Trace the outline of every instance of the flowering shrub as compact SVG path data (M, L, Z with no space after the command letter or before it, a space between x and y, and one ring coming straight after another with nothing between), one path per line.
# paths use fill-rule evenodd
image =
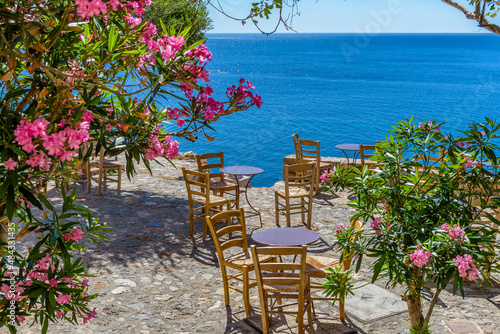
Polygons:
M5 279L6 268L11 265L16 268L15 283L0 297L0 323L15 331L14 323L31 315L41 323L44 333L49 323L64 319L76 324L79 317L85 322L95 315L95 311L88 309L86 303L93 297L85 295L84 280L79 279L84 271L81 261L72 259L70 250L80 248L85 238L95 240L103 235L93 232L103 227L87 216L87 224L63 223L72 214L68 211L59 216L42 192L48 181L73 178L78 175L81 164L94 151L97 155L103 148L109 156L125 153L127 174L130 178L135 172L134 165L142 161L149 170L151 160L161 157L172 159L176 157L179 147L176 137L194 140L207 132L220 117L263 104L251 82L242 79L227 89L223 100L218 99L209 84L209 73L205 67L213 56L201 41L188 45L189 27L181 31L168 30L141 19L149 0L0 0L0 188L0 249L5 256L0 265L0 271ZM18 254L7 245L34 231L40 232L37 245L27 254ZM52 220L38 221L32 211L33 207L53 213ZM73 210L88 214L83 207L72 205ZM11 310L19 317L10 322ZM89 151L81 147L91 141ZM73 203L75 196L70 194L68 203ZM7 311L11 301L15 301L13 309Z
M336 231L337 239L333 246L344 255L347 249L352 255L358 271L364 256L374 257L372 282L385 276L389 286L402 285L406 288L403 298L408 305L412 333L427 333L432 311L442 290L451 284L453 294L460 292L464 297L464 281L472 281L489 286L489 274L499 270L494 224L500 224L495 217L500 209L499 185L500 181L499 166L495 152L497 148L492 141L500 127L487 118L484 124L473 123L462 133L464 138L454 138L451 134L445 137L441 132L441 125L434 121L421 123L417 127L411 119L399 123L383 143L378 144L377 154L372 159L381 163L380 172L353 168L343 173L343 179L329 174L322 179L330 181L324 186L333 192L348 185L354 199L349 205L358 210L351 220L360 219L372 228L354 241L347 239ZM329 295L350 293L340 289L349 286L345 283L337 283L341 276L334 273L325 287ZM435 286L434 294L425 317L422 310L421 293L431 283ZM485 216L492 222L488 225L477 225L476 221ZM439 157L435 163L429 157Z

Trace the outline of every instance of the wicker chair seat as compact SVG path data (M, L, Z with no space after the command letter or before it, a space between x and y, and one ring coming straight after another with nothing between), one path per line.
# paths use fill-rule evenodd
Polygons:
M214 195L210 195L210 204L224 204L228 202L228 198L227 200L226 198ZM204 197L197 195L193 195L193 201L199 203L204 204L206 203L206 199Z
M307 256L306 261L306 270L309 274L310 277L320 278L324 278L328 274L332 274L325 268L334 268L338 267L340 263L338 259L320 256Z
M299 197L309 196L309 191L305 189L301 188L291 188L289 191L289 196L290 198ZM285 190L279 190L278 193L280 196L285 197L286 197Z
M249 251L244 252L240 253L227 257L225 261L227 263L225 264L230 264L234 266L242 267L245 265L249 267L253 267L254 263L251 255ZM274 259L276 259L272 256L261 256L261 262L268 262Z

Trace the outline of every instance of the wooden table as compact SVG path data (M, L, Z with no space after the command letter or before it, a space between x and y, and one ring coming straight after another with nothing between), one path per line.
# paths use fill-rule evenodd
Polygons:
M319 239L319 235L317 232L304 228L298 227L277 227L279 228L274 228L256 231L252 233L251 237L253 241L262 245L273 246L296 246L307 245L313 243Z
M334 147L338 149L339 149L343 152L347 159L347 164L349 168L350 163L349 162L349 158L346 152L347 151L349 151L358 152L354 154L353 163L355 166L357 158L359 155L359 153L360 149L359 144L339 144Z

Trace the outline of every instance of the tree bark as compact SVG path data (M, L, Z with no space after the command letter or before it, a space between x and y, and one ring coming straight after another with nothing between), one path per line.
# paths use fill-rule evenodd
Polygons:
M406 296L402 298L407 302L410 319L412 328L416 330L417 329L423 329L422 333L425 333L426 328L421 328L424 323L424 317L422 309L422 305L420 296Z
M458 3L452 0L441 0L442 2L451 6L457 9L463 13L468 19L475 20L479 26L484 28L496 34L500 34L500 26L497 25L490 22L484 18L484 12L481 12L477 6L473 14L470 10Z

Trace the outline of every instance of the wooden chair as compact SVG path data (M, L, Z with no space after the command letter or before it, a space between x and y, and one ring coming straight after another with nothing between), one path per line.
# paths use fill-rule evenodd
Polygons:
M258 286L256 282L249 284L249 273L254 270L254 263L250 253L248 250L246 229L244 213L243 209L220 212L212 217L207 216L206 220L216 247L217 253L222 275L225 299L225 305L230 305L230 300L229 289L242 293L244 301L247 319L251 317L251 308L249 294L249 290L253 287ZM242 290L229 284L229 280L234 280L243 284ZM215 229L215 224L222 221L226 221L228 225L218 230ZM270 256L261 260L265 262L276 262L276 258ZM241 247L242 251L234 253L233 249ZM233 274L228 273L228 268L239 273ZM235 224L235 220L240 222ZM225 253L231 254L226 256Z
M230 200L220 196L210 194L210 172L202 173L182 168L184 180L186 184L189 204L190 224L190 236L193 236L193 227L194 219L202 219L204 223L202 239L205 241L207 229L207 225L205 217L210 215L210 213L217 213L223 211L217 208L227 205L227 210L230 210L231 202ZM195 215L193 211L200 210L202 211L200 215ZM200 204L200 206L195 208L194 203Z
M275 191L275 213L276 225L279 226L279 213L285 213L288 228L290 226L291 214L296 214L300 212L303 224L305 221L305 213L307 213L307 229L311 228L313 196L316 169L313 163L300 163L302 164L289 165L285 165L283 175L285 183L285 187L284 190ZM300 203L291 203L292 200L300 200ZM284 204L280 203L280 199L284 199Z
M299 163L301 160L301 154L299 146L299 135L300 134L296 133L292 135L292 139L293 139L295 153L296 159L295 163Z
M377 170L377 169L381 164L378 162L371 161L367 162L368 159L373 157L376 156L376 150L378 149L376 145L365 145L361 144L359 145L360 153L360 157L361 169L362 171L366 165L370 170ZM367 151L371 151L372 152L367 152Z
M121 191L121 180L122 172L125 171L125 165L121 163L117 162L116 157L114 162L108 159L105 159L105 149L102 147L100 148L98 160L93 161L89 159L84 165L84 169L86 177L87 185L87 192L90 192L91 188L91 184L92 180L96 180L98 183L97 195L101 195L101 190L106 190L108 182L113 182L117 183L117 194L119 195ZM108 173L111 170L116 170L116 177ZM90 149L87 145L84 149L84 155ZM97 175L97 179L93 178L93 175ZM93 151L93 145L92 148Z
M218 169L224 167L224 152L218 153L209 153L201 155L196 155L196 159L198 167L198 171L203 173L208 171L212 180L210 187L214 195L225 196L230 196L235 204L235 208L238 209L239 207L239 190L237 184L228 180L225 180L224 173L219 172ZM211 172L212 169L217 169L217 172Z
M296 314L296 320L298 323L298 334L304 334L304 329L303 317L306 310L308 317L308 324L312 322L310 295L310 290L309 279L305 271L307 246L295 247L256 247L252 245L251 250L254 263L259 293L261 309L263 334L269 333L269 328L272 314ZM268 256L281 257L283 262L271 263L262 263L262 257L270 257ZM297 311L287 310L282 310L292 306L297 307ZM293 301L286 304L281 303L283 299L292 299ZM293 255L296 261L284 262Z
M316 195L320 192L319 182L320 184L320 177L324 170L330 170L334 168L334 162L329 162L321 161L320 146L320 142L311 140L303 139L299 139L297 134L299 155L295 157L297 158L297 163L314 163L316 168L314 188Z
M342 271L349 270L352 260L352 252L350 255L347 250L343 255L343 259L341 264L339 258L334 258L319 256L308 255L306 259L306 271L309 275L310 279L311 289L317 289L324 290L323 283L325 284L326 276L333 274L325 268L332 268L334 269L340 267ZM345 321L345 304L339 298L339 317L342 322ZM351 225L351 228L354 227L360 232L363 228L363 224L358 220L354 220ZM327 300L334 301L338 298L320 297L313 297L311 294L311 300ZM314 303L313 305L313 312L314 310Z

